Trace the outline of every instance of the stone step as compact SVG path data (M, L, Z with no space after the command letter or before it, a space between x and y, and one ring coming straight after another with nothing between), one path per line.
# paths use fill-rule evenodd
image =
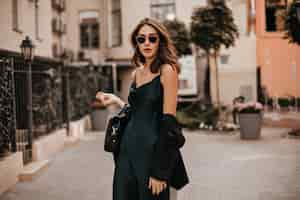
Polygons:
M42 171L44 171L49 166L50 162L49 160L45 160L41 161L35 161L30 163L26 165L25 165L22 171L19 175L19 177L18 175L19 181L31 181L36 177L42 173Z
M90 131L88 132L87 132L82 136L80 138L81 141L92 141L97 139L97 138L102 136L103 135L105 134L99 131Z
M72 136L67 136L65 139L64 146L66 147L70 147L79 143L79 141L80 141L78 137Z

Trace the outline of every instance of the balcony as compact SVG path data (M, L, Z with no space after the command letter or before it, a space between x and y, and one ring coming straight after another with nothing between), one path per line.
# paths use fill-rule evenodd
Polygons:
M60 12L64 12L66 8L66 1L64 0L52 0L52 8L57 11Z
M52 32L58 35L59 36L60 36L66 33L66 24L63 23L62 20L61 20L57 18L53 18L52 21Z

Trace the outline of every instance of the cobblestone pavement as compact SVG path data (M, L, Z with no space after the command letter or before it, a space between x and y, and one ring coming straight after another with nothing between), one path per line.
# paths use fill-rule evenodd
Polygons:
M239 139L239 134L208 134L200 131L194 132L184 131L188 141L182 150L187 168L190 178L190 184L183 189L178 194L178 200L292 200L300 200L300 140L283 137L287 131L283 129L276 129L264 128L262 132L262 139L254 141L243 141ZM88 134L80 144L69 148L58 154L54 157L49 168L45 171L32 182L18 183L15 188L4 194L0 199L3 200L111 200L112 189L111 191L113 168L113 162L110 154L103 152L103 134L93 132Z

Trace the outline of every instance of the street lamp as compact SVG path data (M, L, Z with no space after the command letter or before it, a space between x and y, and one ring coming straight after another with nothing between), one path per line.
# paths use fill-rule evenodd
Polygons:
M32 62L34 57L34 51L35 47L29 37L30 36L26 36L25 39L26 40L23 40L20 46L21 50L22 56L26 62Z
M27 77L27 94L28 92L27 99L28 121L28 147L30 151L32 148L32 143L33 133L32 129L33 123L32 102L32 71L31 66L34 56L34 51L35 47L32 42L28 36L27 37L26 35L25 40L23 40L20 46L21 50L22 56L25 62L25 64L28 64ZM33 154L30 154L30 158L31 156Z

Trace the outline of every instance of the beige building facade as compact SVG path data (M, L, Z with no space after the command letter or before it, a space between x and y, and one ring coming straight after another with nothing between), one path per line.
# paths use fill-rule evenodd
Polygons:
M52 33L52 40L53 38L52 47L52 55L53 57L58 59L62 58L63 54L65 54L67 49L66 48L66 34L67 28L66 15L66 0L53 0L51 1L52 13L51 25Z
M107 46L107 26L106 13L107 15L106 6L106 1L102 0L66 0L67 9L66 18L67 27L66 46L67 49L72 51L75 60L82 59L87 59L91 60L95 64L99 64L104 62Z
M0 25L1 29L0 36L0 48L3 49L16 52L20 52L20 45L23 39L28 35L36 46L36 55L46 57L52 57L52 48L53 40L51 26L52 12L51 1L43 0L36 1L22 0L2 0L0 8Z
M115 72L110 74L117 74L115 83L116 93L126 100L128 93L128 88L131 81L130 76L133 69L130 60L133 50L129 41L130 35L133 29L140 20L146 17L156 18L160 20L177 18L189 26L193 9L207 4L206 0L125 0L44 0L35 1L27 0L2 0L0 10L0 26L2 30L0 34L0 48L20 52L19 45L26 35L30 36L36 47L36 55L59 59L66 51L73 61L86 60L94 64L111 66L116 63ZM246 95L249 100L256 100L256 38L253 32L249 35L247 32L248 8L250 0L232 0L227 3L233 10L234 16L241 32L235 47L227 50L222 50L218 59L219 75L220 99L222 103L229 104L233 98L239 95ZM204 57L197 57L197 74L202 80L205 66ZM203 91L203 84L198 83L198 88Z

